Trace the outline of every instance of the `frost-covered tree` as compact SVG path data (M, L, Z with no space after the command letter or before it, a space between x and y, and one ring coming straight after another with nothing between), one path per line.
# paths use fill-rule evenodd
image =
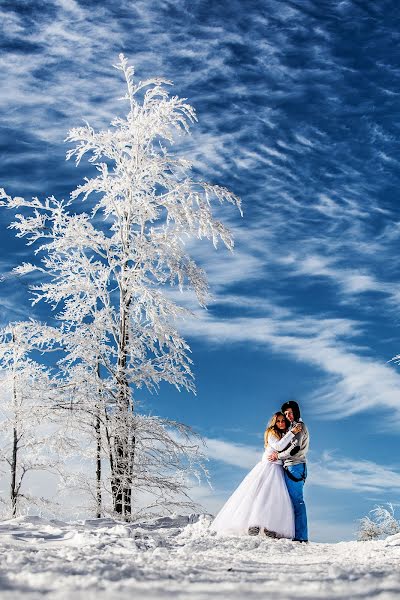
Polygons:
M209 477L203 462L204 457L200 449L202 442L201 438L189 427L181 423L158 417L137 414L133 416L136 439L136 458L134 466L135 493L149 498L147 502L143 502L142 514L151 514L161 508L173 512L185 510L192 511L198 507L187 494L188 486L195 481L199 482L204 476Z
M57 430L51 418L52 404L54 397L54 386L48 369L34 360L31 354L52 346L54 342L54 335L50 328L45 327L34 321L10 323L0 333L0 459L9 477L9 496L2 499L12 516L16 516L22 501L26 503L37 503L40 498L33 498L24 486L28 474L33 471L53 470L58 466L57 437Z
M74 485L85 491L89 497L91 505L95 504L95 512L97 517L101 517L103 513L102 490L104 484L102 476L104 458L111 456L107 453L106 432L108 416L107 408L112 402L112 394L109 395L107 385L110 379L101 375L100 366L100 357L108 356L108 346L101 340L101 336L104 332L103 327L98 324L97 319L98 315L95 313L90 324L79 321L79 326L75 328L70 321L63 333L62 339L64 355L58 362L64 392L57 404L57 408L62 417L70 436L74 436L77 440L76 445L80 445L80 454L87 462L94 463L95 478L91 477L87 472L75 473L73 479L64 472L62 480L70 485L75 481Z
M383 538L400 532L400 522L395 518L393 504L388 503L386 508L382 506L378 506L369 512L366 516L359 520L358 541L365 541Z
M74 190L69 201L11 198L2 190L2 203L11 208L23 207L34 211L28 216L20 214L12 225L19 237L26 237L31 245L36 243L41 262L37 265L23 264L17 272L40 271L46 279L34 288L36 301L43 300L58 308L57 317L75 332L83 325L95 327L100 346L97 356L100 379L106 382L109 425L111 485L115 511L127 519L131 513L137 443L137 390L144 386L151 390L157 389L161 382L168 382L180 389L194 390L188 346L177 330L177 322L186 312L168 292L175 285L181 290L186 286L194 291L201 306L205 306L208 290L204 271L188 253L189 240L207 238L217 247L219 241L231 250L233 242L230 232L212 213L212 203L230 203L240 208L240 200L225 188L197 180L192 176L191 163L172 152L174 143L196 120L195 111L186 101L168 93L170 82L158 78L135 83L133 69L121 54L118 68L125 77L127 88L125 98L129 103L129 112L124 118L116 117L106 131L96 131L88 125L72 129L66 140L74 145L66 158L75 158L78 165L85 156L97 171ZM89 203L90 212L77 214L72 211L77 199Z

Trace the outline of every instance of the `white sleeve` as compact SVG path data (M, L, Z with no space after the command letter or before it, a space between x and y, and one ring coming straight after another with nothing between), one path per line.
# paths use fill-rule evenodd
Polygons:
M273 449L279 452L285 449L295 436L291 431L289 431L280 439L276 438L274 435L270 434L268 436L268 446L269 446Z
M294 448L298 447L298 440L294 438L293 438L292 442L291 442L289 447L283 451L279 452L278 453L278 459L283 460L293 455L291 453Z

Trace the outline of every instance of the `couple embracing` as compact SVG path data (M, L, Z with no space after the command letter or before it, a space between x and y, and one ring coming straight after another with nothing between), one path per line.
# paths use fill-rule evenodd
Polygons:
M228 500L216 517L211 527L215 531L226 534L243 534L256 535L263 533L270 537L287 538L300 542L308 542L307 516L303 495L303 488L307 476L306 457L309 445L309 436L307 428L301 418L298 403L292 400L283 404L281 410L273 415L265 431L264 438L265 449L261 461L257 463Z

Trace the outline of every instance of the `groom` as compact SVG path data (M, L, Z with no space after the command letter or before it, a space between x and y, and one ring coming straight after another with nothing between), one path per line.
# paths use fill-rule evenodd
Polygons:
M289 454L285 450L281 452L274 452L269 459L273 461L279 458L283 460L286 484L293 506L295 518L295 537L293 541L304 542L308 541L307 515L303 495L304 484L307 476L306 457L309 445L309 434L307 428L301 419L299 406L295 401L291 400L282 405L281 410L284 414L290 423L290 428L293 428L295 424L300 422L302 425L302 430L294 436L298 444Z

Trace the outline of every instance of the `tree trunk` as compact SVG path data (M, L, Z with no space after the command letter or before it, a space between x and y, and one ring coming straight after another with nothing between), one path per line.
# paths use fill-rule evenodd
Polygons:
M95 431L96 429L96 443L97 441L96 450L96 518L101 518L102 514L102 503L101 480L102 473L101 452L101 423L100 416L98 413L96 416Z
M114 470L114 466L113 449L110 432L109 419L109 417L106 410L105 411L105 432L107 441L109 456L110 467L110 471L113 478Z
M12 449L11 470L11 482L10 489L11 509L12 517L16 517L17 507L18 491L16 482L17 472L18 442L18 432L17 428L18 422L18 410L17 397L16 374L15 359L13 362L13 402L14 416ZM12 334L12 341L14 345L16 341L14 331Z
M129 347L129 301L125 302L126 294L122 285L121 295L120 322L120 331L117 368L117 409L114 442L114 472L112 478L112 493L115 512L125 520L129 521L132 511L132 501L133 461L134 445L131 441L135 439L131 434L131 392L126 372Z
M11 463L11 487L10 491L11 501L11 507L12 517L16 517L17 510L17 506L18 492L16 484L17 464L18 441L17 430L14 425L13 432L12 460Z
M129 468L130 457L129 456L128 439L126 435L119 433L115 439L115 461L114 484L114 508L117 514L121 515L123 519L128 520L131 514L131 487L132 481L131 472Z
M96 518L101 518L102 514L102 494L101 490L102 472L102 459L101 452L102 448L101 439L101 416L102 400L100 383L99 382L98 391L97 413L95 420L96 446ZM100 382L100 364L97 359L96 372L98 380Z

